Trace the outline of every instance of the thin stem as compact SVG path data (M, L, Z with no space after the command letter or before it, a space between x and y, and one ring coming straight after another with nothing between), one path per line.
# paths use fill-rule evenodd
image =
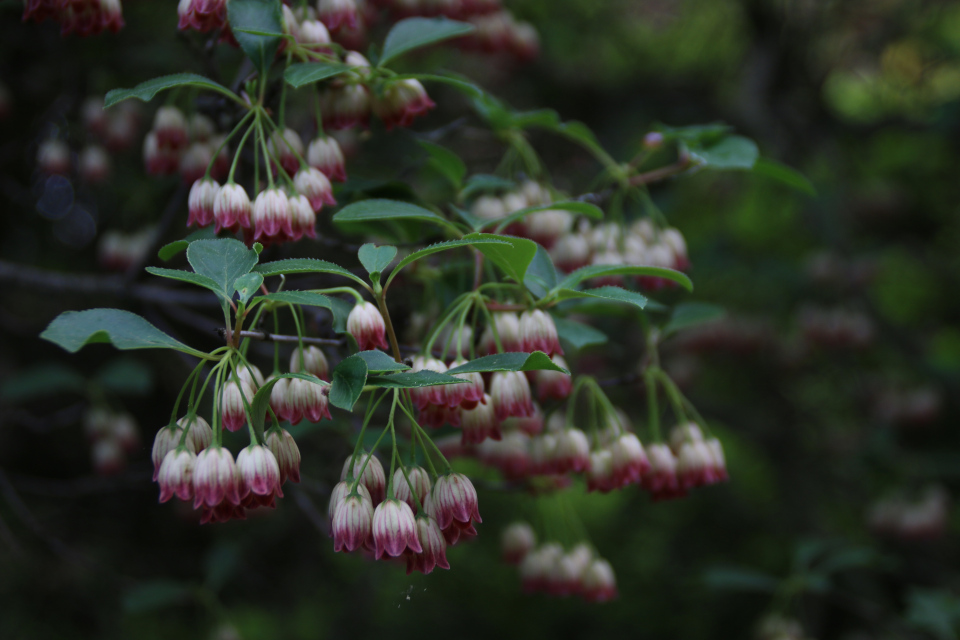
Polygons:
M214 154L213 154L205 172L204 179L209 179L213 167L219 155L232 137L236 134L247 119L253 116L254 112L252 110L247 112L228 135L224 139ZM230 175L232 179L232 169Z
M252 124L246 131L240 141L233 160L228 177L227 184L232 184L234 181L234 174L243 148L250 133L254 130L254 126ZM255 184L255 189L258 187Z

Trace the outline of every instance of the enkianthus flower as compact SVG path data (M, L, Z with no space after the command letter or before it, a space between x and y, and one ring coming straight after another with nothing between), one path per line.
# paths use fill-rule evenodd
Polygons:
M414 513L418 513L417 500L422 505L431 489L431 483L429 475L426 470L421 467L415 466L406 469L406 478L403 470L399 468L395 470L393 481L394 493L396 498L408 504Z
M451 473L438 478L429 496L434 516L443 533L448 544L455 544L462 534L475 535L474 522L478 523L482 522L478 508L477 492L468 477L459 473Z
M647 453L651 469L642 478L642 485L651 495L655 501L680 497L687 494L681 487L677 477L677 461L673 453L667 445L662 443L656 443L647 447Z
M299 23L292 10L288 5L281 3L281 20L283 33L287 35L293 36L295 41L299 41ZM278 48L277 53L283 52L287 46L287 40L283 38Z
M256 506L274 506L274 498L283 496L280 484L280 472L278 462L269 448L259 444L252 444L240 451L237 457L236 464L241 478L240 493L245 507Z
M538 33L535 27L531 24L527 22L513 22L509 31L509 35L508 48L519 60L524 61L532 60L538 56L540 49L540 42Z
M334 551L339 552L344 550L351 552L363 547L372 548L373 537L374 508L368 496L358 493L353 493L347 495L337 503L332 521L331 531L334 541Z
M196 181L202 179L213 157L213 149L208 143L192 143L180 157L179 172L184 185L188 185L192 184Z
M727 481L729 477L726 465L726 461L721 442L716 438L710 438L705 441L706 446L710 452L711 456L710 470L712 483Z
M292 435L284 429L271 429L266 433L265 442L277 461L280 474L280 485L289 480L295 483L300 483L300 471L301 455L298 447Z
M64 175L69 173L71 168L70 153L68 146L62 141L56 138L52 138L45 141L39 145L37 153L37 162L41 171L47 174L57 174Z
M356 29L358 25L358 10L354 0L318 0L317 7L317 18L327 26L330 31L336 31L342 28Z
M177 425L182 429L187 430L186 445L193 453L198 453L210 446L213 440L213 429L205 419L195 414L189 414L177 420Z
M703 433L699 426L694 422L690 422L683 424L679 424L673 427L669 435L669 445L674 454L678 454L682 446L685 442L699 442L703 441Z
M350 481L339 481L331 492L327 514L327 525L331 528L330 535L332 538L332 523L338 506L351 492L355 488L358 493L363 496L372 503L369 491L363 484ZM372 516L372 505L371 507L371 518Z
M563 549L558 543L547 543L529 552L520 564L520 574L523 590L528 593L533 593L546 590L549 577L554 567L563 555Z
M193 141L200 142L210 142L216 133L216 127L213 121L208 117L200 113L193 113L188 120L188 129L190 137Z
M156 134L158 146L176 149L184 148L189 140L186 118L181 110L174 106L162 106L156 112L153 124L152 131Z
M504 433L500 441L488 439L476 446L477 457L485 464L498 469L506 478L513 479L523 478L531 472L532 466L530 453L532 445L530 435L517 431Z
M292 221L288 199L281 189L273 188L259 192L253 204L252 220L255 240L282 240L292 234Z
M454 427L459 427L461 424L461 411L460 407L448 407L444 405L429 404L420 409L418 417L421 426L436 429L448 424Z
M330 50L325 46L330 44L331 40L329 32L326 26L320 21L313 19L307 19L300 23L299 27L295 36L297 43L314 51L325 51Z
M290 241L297 241L306 236L312 238L316 238L316 214L308 199L303 195L298 194L296 195L291 195L288 200L291 216L291 228Z
M445 402L449 407L461 406L464 410L474 409L485 396L485 388L483 379L480 373L474 372L470 373L450 374L467 382L460 384L442 385L435 387L443 390ZM458 358L451 363L450 370L467 364L466 359Z
M493 313L494 324L504 352L519 352L523 351L519 318L516 313L508 312ZM493 331L488 325L481 337L480 348L481 353L492 354L497 352Z
M555 455L557 444L557 436L549 433L543 433L531 438L530 457L530 469L531 473L542 475L560 473L556 468Z
M256 391L264 384L264 378L258 366L242 363L237 365L237 370L236 370L238 378L249 385Z
M417 534L417 528L413 512L407 504L396 499L386 499L376 507L373 517L373 530L374 550L376 559L381 559L385 556L396 557L409 550L415 553L422 553L423 549ZM338 513L343 507L338 507Z
M435 107L435 103L430 99L421 83L415 79L405 79L387 83L383 89L382 94L374 100L373 109L377 116L381 119L388 130L396 126L409 127L416 117L426 114L426 112Z
M116 474L123 470L126 465L126 457L120 444L114 439L110 438L95 441L91 449L91 457L93 466L96 472L102 476L108 476Z
M536 536L531 526L525 522L514 522L505 528L501 536L501 557L505 563L518 566L536 545Z
M502 431L507 432L517 430L529 435L537 435L543 431L544 423L544 417L543 412L540 406L537 402L533 402L533 415L526 417L511 417L501 422L501 427Z
M702 440L698 441L687 441L682 444L677 455L677 465L676 469L677 477L681 487L686 490L714 483L713 470L713 453Z
M581 430L574 428L569 428L557 435L556 448L553 454L555 469L560 473L565 473L573 471L582 472L589 469L591 460L589 442L585 433Z
M569 396L572 389L572 379L571 375L559 371L545 370L539 370L534 373L537 392L537 397L541 401L551 398L562 400ZM563 357L559 355L555 355L550 359L557 365L569 371L569 367Z
M567 553L563 554L551 568L547 577L547 590L551 595L564 596L580 593L582 576L592 560L593 554L589 547L584 543L580 543Z
M589 602L602 602L617 598L618 593L613 568L607 560L599 558L591 561L581 577L581 589L580 594L583 599Z
M297 378L291 378L287 390L288 395L295 404L296 408L301 412L302 416L311 422L320 422L323 418L332 419L329 408L329 401L328 397L329 387L320 383L319 379L313 382Z
M418 571L426 575L432 572L434 568L439 567L443 569L450 569L446 556L446 542L436 521L431 517L420 514L415 517L417 537L423 550L419 552L406 551L405 555L407 562L407 574Z
M440 406L446 406L446 392L443 386L462 386L460 385L437 385L435 386L421 387L409 389L410 398L416 408L422 411L431 405ZM446 365L440 360L431 356L419 355L413 359L411 373L427 370L439 373L445 373L447 369Z
M309 373L325 381L330 381L328 361L322 350L315 346L311 345L301 348L296 348L292 353L290 359L289 368L292 373L299 373L302 371Z
M502 420L513 416L528 417L534 413L530 387L524 372L508 371L506 372L495 372L492 377L490 394L497 419Z
M224 428L230 431L238 431L246 422L247 418L244 403L244 397L248 406L252 402L255 394L254 389L245 381L230 380L223 387L221 391L220 406L221 418Z
M559 238L550 250L550 255L557 268L564 272L571 272L591 263L592 251L588 239L580 233L569 233Z
M226 21L226 0L180 0L178 11L179 16L178 29L183 30L190 28L203 33L223 27Z
M197 457L193 475L194 505L195 509L200 507L215 508L224 503L235 506L239 506L241 499L241 480L239 471L229 450L220 446L206 448Z
M555 245L560 238L569 232L573 222L573 215L566 211L557 209L550 209L531 213L524 218L523 230L525 236L539 243L549 250Z
M160 489L159 503L165 503L175 495L180 499L186 501L193 497L193 476L197 455L184 446L167 452L159 471L158 478Z
M306 158L309 165L324 174L331 181L345 182L347 177L346 172L344 155L339 144L335 138L327 136L314 139L309 145Z
M319 170L311 166L300 169L294 177L294 185L298 192L306 197L315 212L319 212L324 204L335 205L336 201L333 196L330 182L326 175Z
M223 228L235 232L241 228L248 229L252 227L252 208L250 199L244 188L238 184L229 182L219 189L214 206L215 231L219 233Z
M87 145L80 154L78 160L78 169L80 177L85 181L92 184L100 184L106 181L110 175L111 163L110 158L106 151L100 145Z
M470 210L471 214L484 220L490 221L497 220L506 216L507 214L501 199L493 196L481 196L475 200Z
M289 128L285 128L282 132L278 130L274 131L269 140L269 148L272 155L278 159L281 168L288 174L292 176L296 173L300 166L299 158L303 156L304 150L303 142L297 132Z
M461 409L461 418L462 440L464 444L478 444L489 438L495 440L501 440L502 436L499 422L490 396L484 394L483 398L471 409Z
M176 425L170 425L162 428L158 431L155 437L152 449L151 458L154 468L152 480L156 482L158 478L160 467L167 453L177 448L180 438L182 434L182 430Z
M188 202L189 215L187 223L188 227L195 225L202 228L208 226L214 222L214 208L220 187L214 180L207 178L194 181L189 193Z
M370 494L372 502L375 506L382 502L385 495L386 483L384 470L378 458L372 454L360 453L354 461L350 456L346 460L341 473L341 480L345 480L351 477L355 478L364 466L364 462L369 458L359 482L366 487Z
M370 105L370 96L365 86L361 84L349 84L342 86L333 86L327 89L325 93L321 94L323 126L326 129L348 129L358 125L366 127L369 121Z
M359 301L353 308L348 316L347 323L347 330L356 340L361 351L379 348L386 350L388 346L385 333L386 329L384 320L376 306L366 301Z
M271 393L269 401L269 405L279 419L289 422L294 425L298 424L302 419L302 409L297 406L296 400L290 391L290 385L291 379L287 378L280 378L271 388Z
M598 491L606 493L619 487L614 478L612 459L612 452L606 449L600 449L590 453L589 466L586 475L587 485L588 491Z
M650 463L639 439L634 433L624 432L614 440L610 446L612 457L612 470L614 479L618 486L625 486L629 484L636 484L640 482L642 477L650 468Z
M672 251L674 268L681 270L685 270L690 266L685 239L680 231L672 227L666 229L661 232L661 241Z

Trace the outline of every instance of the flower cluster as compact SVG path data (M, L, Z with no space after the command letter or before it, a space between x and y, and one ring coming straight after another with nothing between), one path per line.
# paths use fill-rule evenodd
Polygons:
M143 158L148 175L172 175L178 173L185 184L190 184L206 175L225 177L229 164L229 157L227 153L224 136L218 134L213 121L203 114L195 113L188 119L178 107L167 105L159 108L155 115L152 127L145 137L143 147Z
M617 598L616 578L612 567L608 561L598 556L590 546L581 542L567 550L557 542L550 542L537 546L535 533L530 525L524 522L517 522L508 526L501 535L502 558L509 564L518 565L523 588L528 593L542 592L554 596L566 596L577 595L589 602L602 602Z
M112 475L126 468L127 456L137 449L140 442L139 429L133 417L128 413L116 412L106 408L97 407L92 409L85 415L84 424L86 435L92 444L91 455L93 466L99 475Z
M49 19L60 23L62 35L76 34L83 37L97 35L107 30L117 33L124 25L120 0L26 0L22 21L33 20L38 23Z
M357 452L345 461L340 482L332 492L328 512L328 520L335 551L354 551L361 549L373 553L376 559L405 557L408 574L416 570L427 575L437 567L449 569L445 548L477 534L474 524L481 522L476 491L467 476L456 473L448 473L432 479L424 468L414 466L396 469L387 492L383 466L373 454Z
M869 510L867 516L868 525L876 534L904 539L925 540L942 538L945 534L949 518L950 496L942 486L934 485L925 488L916 499L911 500L902 495L896 495L876 502Z
M328 393L329 387L300 378L280 378L271 386L270 407L280 419L296 425L304 418L311 422L319 422L323 419L332 419L329 408ZM315 346L295 349L290 357L290 373L307 373L319 380L330 381L329 365L323 352ZM271 376L267 381L272 380L275 376Z
M214 431L203 418L191 413L158 432L153 445L154 480L160 485L160 502L166 502L175 496L184 501L193 500L193 508L201 511L201 523L222 522L232 519L245 519L245 509L275 506L275 499L283 496L281 485L288 480L299 482L300 453L295 441L287 431L274 427L267 432L262 444L254 442L240 451L235 461L231 451L214 441Z

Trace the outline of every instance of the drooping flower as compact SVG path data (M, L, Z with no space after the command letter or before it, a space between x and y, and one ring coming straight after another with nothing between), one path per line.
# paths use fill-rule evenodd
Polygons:
M524 373L516 371L495 372L492 377L490 394L497 419L502 420L511 417L530 417L534 412L530 388Z
M396 498L408 504L414 513L418 512L417 503L419 499L421 506L431 489L431 483L429 475L426 470L418 466L406 468L406 476L404 476L404 470L400 468L396 469L393 479L394 494Z
M352 457L348 457L344 464L341 474L341 481L357 477L363 468L363 474L360 478L360 483L366 487L370 494L372 502L375 506L381 503L384 499L386 484L384 469L376 456L366 453L360 453L354 461Z
M387 349L386 332L385 322L377 307L366 301L360 301L353 308L348 316L347 323L347 331L355 338L361 351L377 348Z
M383 500L376 508L373 517L373 535L375 558L380 559L385 555L396 558L408 549L415 553L422 553L423 550L417 534L417 528L413 512L407 504L397 499Z
M294 185L298 192L306 197L314 212L319 212L324 204L335 205L336 201L333 196L331 184L327 176L319 170L311 166L300 169L294 177Z
M288 479L296 483L300 483L300 470L301 456L298 446L290 433L283 429L271 429L266 433L265 440L266 445L273 454L278 464L280 475L280 485L284 484Z
M555 324L552 317L547 313L539 309L524 311L520 317L519 322L521 350L525 352L541 351L549 355L564 354L560 344Z
M488 395L484 394L483 398L471 409L461 409L461 419L462 439L465 444L478 444L489 438L496 440L502 440L500 425L492 400Z
M327 136L314 139L310 144L307 151L307 161L310 166L317 169L332 181L345 182L346 178L345 161L343 151L335 138Z
M297 348L291 353L289 366L291 373L299 373L304 371L313 375L325 381L330 381L329 368L329 363L325 355L322 350L315 346L310 345L302 348Z
M406 127L411 125L416 117L423 115L428 111L435 107L435 103L430 99L421 83L415 79L405 79L397 81L390 82L383 88L382 95L376 97L373 103L373 109L377 116L381 119L388 130L396 126Z
M539 370L535 372L535 383L537 391L537 397L542 402L549 398L554 398L560 400L565 399L570 393L572 389L572 379L571 375L560 371L546 370ZM567 364L561 355L555 355L551 358L554 364L567 370L570 370Z
M269 448L258 444L252 444L240 451L237 457L236 464L241 478L240 493L244 506L273 506L275 498L283 496L280 484L280 472L278 462Z
M197 455L184 446L170 451L166 454L159 470L158 479L160 487L160 494L159 501L162 503L166 502L175 495L180 499L186 501L193 497L193 476Z
M525 522L514 522L505 528L501 536L501 557L506 564L519 565L526 556L536 545L536 536L531 526Z
M228 449L220 446L214 446L206 449L199 454L195 463L193 477L194 499L194 509L203 506L213 508L225 502L235 506L239 505L241 500L240 489L241 482L240 475L232 455Z
M374 509L369 497L358 493L351 493L339 501L334 513L331 532L334 540L334 551L339 552L344 550L351 552L362 547L370 547L373 533L374 515Z
M207 227L214 222L215 214L215 205L220 187L213 179L200 179L193 183L188 196L188 207L189 213L187 226Z
M281 240L292 235L292 220L287 196L279 188L261 190L253 204L252 221L254 232L253 239L258 240Z
M230 182L221 187L217 195L214 206L214 213L215 229L218 234L223 229L235 231L241 228L247 229L251 228L252 216L252 206L248 195L241 185Z
M420 552L413 552L408 550L405 554L407 561L407 574L418 571L424 574L430 574L436 566L445 569L450 569L446 556L446 542L436 521L432 517L420 514L415 517L416 525L416 533L422 549Z
M246 422L247 418L244 399L246 399L246 405L252 403L255 393L254 389L244 380L231 380L223 386L221 391L220 408L222 423L225 428L230 431L238 431Z

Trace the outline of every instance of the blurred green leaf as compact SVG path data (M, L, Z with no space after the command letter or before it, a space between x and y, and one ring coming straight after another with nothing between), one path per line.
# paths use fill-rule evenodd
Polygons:
M432 167L446 179L454 189L459 190L467 170L466 165L462 159L452 151L441 146L425 140L418 140L418 144L428 153L428 166Z
M460 193L460 201L468 200L477 193L484 193L496 191L504 191L516 188L516 182L496 176L484 174L475 174L468 179L466 184Z
M663 278L679 284L688 291L692 291L694 286L687 275L679 271L660 267L642 266L619 266L591 265L580 268L566 276L557 286L556 288L573 289L583 281L599 277L619 275L645 276Z
M690 327L717 320L725 316L726 312L722 307L712 304L691 302L678 304L673 310L669 320L662 330L663 335L665 336Z
M548 252L538 244L536 253L527 269L524 279L524 285L537 299L541 298L557 285L559 278L557 271Z
M273 62L283 34L283 22L280 0L231 0L226 4L228 22L232 32L239 45L258 71L266 68ZM253 32L271 35L256 35Z
M579 350L585 347L598 345L606 343L608 339L606 335L601 331L591 326L565 318L554 316L554 321L557 328L559 338L566 348L569 347L575 350Z
M215 593L220 591L234 575L238 572L242 558L237 543L218 541L206 555L204 561L205 585Z
M231 97L236 97L228 88L200 75L193 73L178 73L155 78L145 81L131 89L115 89L108 92L104 100L104 110L122 101L133 98L146 102L150 101L158 92L176 87L187 86L192 86L212 90Z
M929 633L939 640L958 640L958 628L960 628L960 600L953 594L943 590L931 589L912 588L907 595L907 608L905 616L907 622L913 626Z
M118 394L145 395L149 393L153 386L153 373L151 369L139 360L127 357L121 357L112 361L100 369L95 376L95 381L108 392Z
M763 157L757 159L752 168L752 172L758 175L770 178L811 196L816 196L815 186L801 173L783 164Z
M385 38L382 54L378 64L384 65L401 55L415 49L470 33L475 29L473 25L444 18L429 18L416 17L404 19L395 24Z
M690 156L708 168L721 170L732 169L752 169L759 156L759 151L755 142L742 136L731 135L708 147L690 147Z
M424 208L407 202L381 199L368 199L348 205L334 215L333 220L340 223L355 222L364 222L382 220L399 220L404 219L430 222L459 231L452 223L441 216Z
M6 377L0 387L0 400L11 403L26 402L39 398L61 394L65 392L82 393L86 390L86 379L78 372L63 364L51 362L37 365L20 371L15 375Z
M150 582L143 583L124 592L122 598L122 605L124 610L129 613L143 613L153 611L177 604L181 604L190 600L192 596L192 590L190 586L185 584L167 580L158 580Z
M777 578L761 572L750 569L737 567L715 567L706 571L703 576L703 582L707 587L720 590L750 591L771 593L776 590L780 582Z
M318 62L308 62L290 65L284 72L284 78L287 83L295 88L299 88L305 85L338 76L350 70L350 66L338 63Z

